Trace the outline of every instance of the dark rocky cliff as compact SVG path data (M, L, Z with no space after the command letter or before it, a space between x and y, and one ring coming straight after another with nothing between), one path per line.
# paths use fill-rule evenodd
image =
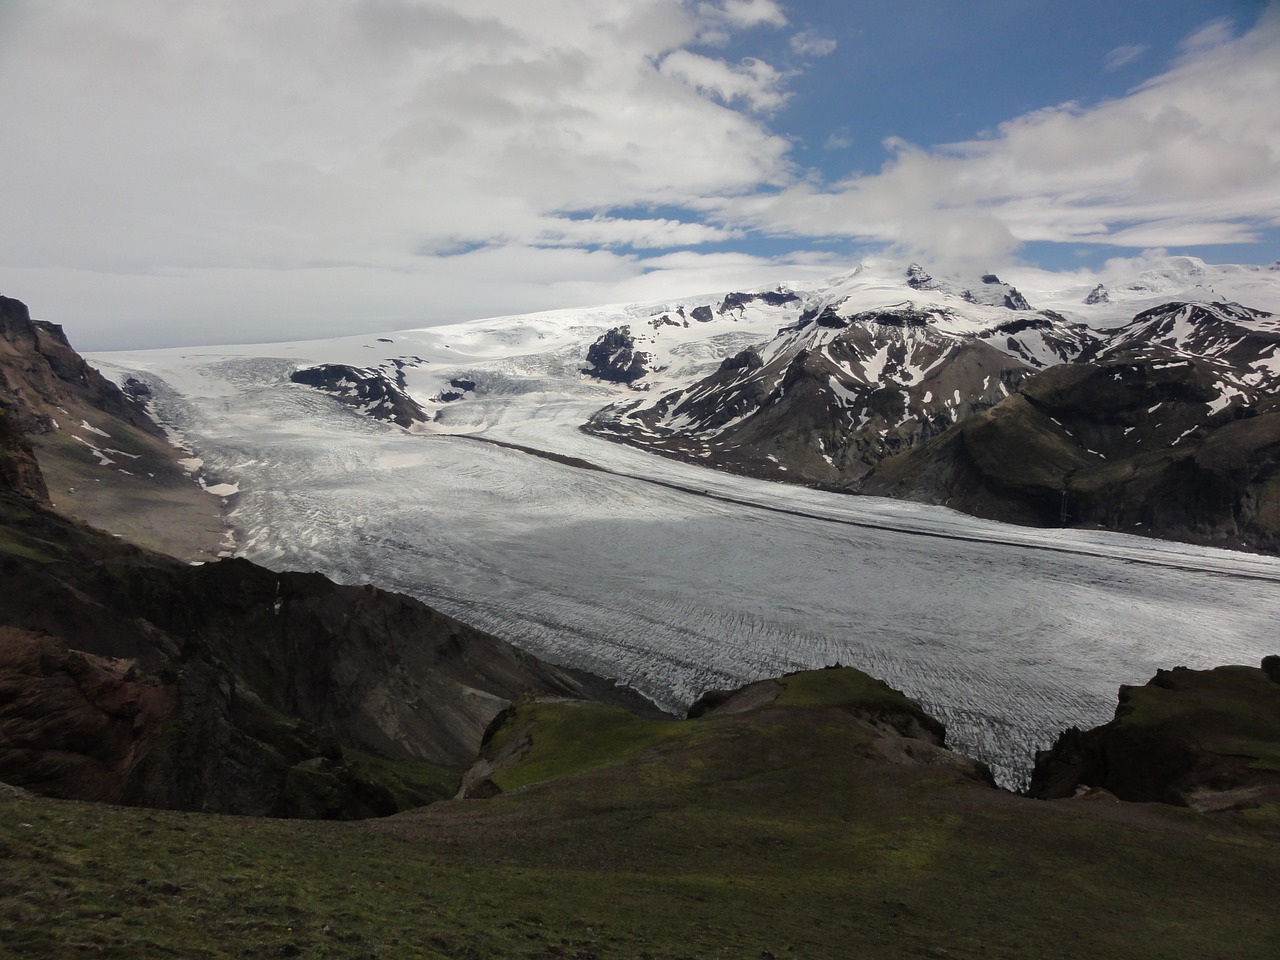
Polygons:
M1181 668L1160 671L1143 687L1122 686L1114 719L1088 732L1073 728L1063 733L1051 749L1038 755L1030 789L1032 796L1048 799L1067 797L1087 788L1103 788L1123 800L1170 803L1206 811L1250 807L1280 800L1280 657L1266 657L1261 668L1226 666L1204 671Z

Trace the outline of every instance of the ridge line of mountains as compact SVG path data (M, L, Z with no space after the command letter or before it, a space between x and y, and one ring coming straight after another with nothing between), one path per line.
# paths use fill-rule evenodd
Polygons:
M582 426L587 433L714 469L846 493L885 496L947 506L982 518L1035 526L1103 529L1238 549L1280 552L1280 319L1264 310L1218 298L1203 265L1155 273L1111 292L1099 284L1068 308L1036 309L1018 289L989 273L973 284L936 279L916 263L889 279L858 270L806 294L784 286L662 306L613 310L613 326L570 348L574 331L560 330L556 350L577 349L577 364L551 369L567 390L580 380L610 387L616 395ZM416 380L425 361L417 355L370 367L331 363L297 369L292 379L324 390L363 414L411 428L447 422L465 406L511 389L509 376L480 362ZM1280 286L1280 267L1258 268L1247 294ZM1089 310L1105 310L1107 326L1088 326ZM604 309L590 315L595 323L612 319Z
M902 304L867 310L839 298L815 301L771 339L724 359L716 370L686 385L615 403L598 412L583 429L600 436L719 469L844 492L886 496L944 505L988 519L1032 525L1102 528L1235 548L1280 551L1280 321L1270 313L1232 303L1172 301L1142 311L1121 327L1097 331L1052 311L1034 312L1020 293L989 275L987 296L1018 316L973 324L953 309ZM592 348L608 340L615 365L635 384L635 350L627 351L628 332L614 329ZM906 280L914 289L931 289L932 279L914 264ZM720 311L732 310L742 296L725 299Z

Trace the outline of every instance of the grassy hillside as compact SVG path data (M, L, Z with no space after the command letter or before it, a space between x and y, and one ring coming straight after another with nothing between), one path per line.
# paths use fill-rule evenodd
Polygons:
M897 702L854 670L800 675L756 686L696 721L655 721L572 703L530 702L511 711L484 747L489 777L502 792L490 799L451 801L377 821L349 823L262 820L140 810L0 795L0 956L704 958L991 957L1274 957L1280 954L1280 916L1273 907L1280 874L1280 811L1275 806L1209 817L1183 809L1094 798L1048 802L1023 799L986 786L976 765L943 751Z

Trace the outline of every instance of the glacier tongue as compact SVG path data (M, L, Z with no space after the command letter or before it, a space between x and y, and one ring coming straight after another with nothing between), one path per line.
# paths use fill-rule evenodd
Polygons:
M1280 618L1280 560L1102 533L1016 528L916 504L845 496L716 472L586 434L579 427L604 405L623 401L638 410L719 370L748 406L752 376L811 351L812 383L825 389L842 373L887 376L881 416L891 428L911 386L954 416L956 387L901 335L861 352L837 326L797 327L802 312L832 308L831 324L867 310L927 309L946 334L988 334L992 349L1033 367L1058 362L1083 348L1080 322L1117 327L1181 280L1248 292L1280 289L1264 268L1211 268L1180 261L1131 282L1108 279L1109 300L1085 305L1089 287L1055 292L1044 278L1018 276L1017 285L1041 313L965 302L959 293L981 289L917 272L858 269L831 284L505 318L331 341L147 352L94 358L121 380L138 373L153 388L153 406L204 458L206 475L240 489L231 518L241 552L271 567L317 569L345 582L370 582L409 593L555 661L618 677L669 708L681 709L702 691L834 661L859 667L912 694L949 725L952 745L988 760L1004 784L1021 783L1033 755L1067 725L1094 725L1110 716L1118 683L1142 683L1161 667L1259 661ZM299 366L336 363L381 371L432 417L412 431L354 414L331 397L289 381ZM601 382L582 373L587 345L627 324L651 371L631 386ZM962 370L994 396L1008 393L1002 373L975 354ZM869 401L842 382L835 406L841 417L867 418ZM1262 389L1280 368L1272 353L1252 367L1249 382L1221 389ZM721 431L743 412L725 407L714 422ZM1245 301L1276 310L1280 302L1248 296ZM719 449L713 435L691 457ZM814 456L833 459L825 442Z
M243 553L274 568L318 569L344 582L372 582L415 595L556 662L580 666L627 681L667 707L683 708L700 692L789 670L838 662L859 667L910 693L949 725L953 745L987 759L1006 785L1022 781L1032 756L1064 726L1106 720L1119 682L1141 683L1159 667L1258 661L1280 613L1280 561L1110 535L1012 528L917 505L846 497L717 473L584 435L576 427L614 391L580 379L532 376L534 361L465 358L468 370L508 370L505 388L448 407L487 426L478 437L416 434L350 414L322 394L287 382L299 359L322 359L323 347L178 350L107 359L120 371L145 371L159 408L199 450L209 475L240 485L233 521ZM486 438L589 461L613 471L588 470L482 441Z

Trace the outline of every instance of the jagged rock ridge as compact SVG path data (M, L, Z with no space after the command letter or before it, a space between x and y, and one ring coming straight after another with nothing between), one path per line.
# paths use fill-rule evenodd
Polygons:
M921 309L909 304L853 313L843 300L812 303L801 313L798 323L781 331L772 341L727 358L714 373L684 389L616 405L599 412L586 429L662 452L737 471L849 488L881 460L909 449L1008 396L1020 382L1051 359L1074 356L1090 341L1084 328L1051 313L1024 317L975 332L946 308Z
M1145 312L1084 351L1076 362L1051 368L1022 383L1016 396L959 424L917 450L879 465L860 487L863 492L941 502L984 517L1042 525L1080 524L1210 543L1280 551L1280 320L1236 305L1173 303Z

